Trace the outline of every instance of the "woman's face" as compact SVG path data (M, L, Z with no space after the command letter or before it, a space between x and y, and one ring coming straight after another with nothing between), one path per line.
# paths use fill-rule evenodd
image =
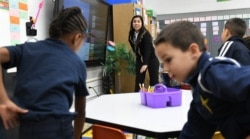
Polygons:
M137 17L133 19L133 27L135 31L139 31L140 30L142 26L142 22L140 18L138 17Z

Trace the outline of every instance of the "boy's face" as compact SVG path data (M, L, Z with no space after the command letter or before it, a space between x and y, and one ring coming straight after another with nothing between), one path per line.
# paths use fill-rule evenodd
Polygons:
M178 48L172 46L171 44L167 43L161 43L155 47L155 50L156 54L161 61L163 62L164 66L164 71L167 71L170 77L174 78L178 81L181 82L183 81L192 73L196 66L196 64L201 54L200 50L196 50L200 48L197 45L197 44L192 43L189 47L187 51L185 51L185 52Z
M223 43L227 41L229 37L229 30L225 28L224 28L221 34L221 39Z

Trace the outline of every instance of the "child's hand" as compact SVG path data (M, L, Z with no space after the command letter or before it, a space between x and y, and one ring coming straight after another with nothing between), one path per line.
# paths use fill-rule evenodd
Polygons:
M16 127L19 123L19 113L23 113L23 114L28 112L28 110L23 109L19 107L11 101L9 101L3 104L0 104L0 115L4 124L5 129L7 129L8 131L8 129Z
M249 135L244 139L250 139L250 135Z

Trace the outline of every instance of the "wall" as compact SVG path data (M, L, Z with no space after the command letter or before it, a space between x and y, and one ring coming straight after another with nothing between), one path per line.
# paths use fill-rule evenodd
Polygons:
M38 35L33 38L40 40L44 39L48 37L48 32L49 24L52 19L54 3L52 0L44 0L44 5L40 12L40 15L36 24L37 34ZM6 46L11 44L10 41L10 25L9 10L4 10L0 9L1 20L0 21L0 46ZM102 70L100 66L99 67L95 67L87 68L87 87L94 87L95 89L98 93L102 93L101 84L101 75ZM25 28L26 30L25 23L30 20L28 18L26 19L21 19L20 22L20 43L22 43L28 40L33 37L27 37ZM35 17L37 13L38 7L40 0L28 0L28 15L31 16ZM89 89L90 96L89 94L88 98L92 98L96 96L96 94L94 90L93 89ZM8 74L4 75L8 77Z
M158 13L157 17L158 23L158 28L159 26L158 32L168 24L176 21L187 20L193 22L197 27L201 28L202 32L208 41L208 50L212 56L218 55L218 50L222 43L220 39L220 35L222 31L224 26L224 22L230 18L237 17L241 18L245 21L247 25L247 29L246 34L249 35L250 31L250 7L249 9L250 1L248 0L233 0L222 2L217 2L217 0L177 0L172 1L168 0L157 0L157 3L150 0L143 0L143 4L147 7L154 10Z
M250 0L233 0L225 2L217 2L217 0L143 0L143 5L148 9L154 9L159 15L166 14L185 13L210 11L225 10L234 9L249 8L250 2Z

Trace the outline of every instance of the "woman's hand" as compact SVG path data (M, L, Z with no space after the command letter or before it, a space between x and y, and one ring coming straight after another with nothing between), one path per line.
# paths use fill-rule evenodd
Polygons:
M7 129L7 130L11 128L13 128L19 125L19 115L20 113L23 114L28 112L28 110L23 109L19 107L10 100L7 101L7 102L0 104L0 115L2 119L5 129Z
M146 71L147 69L147 65L143 65L140 70L140 73L142 73Z

